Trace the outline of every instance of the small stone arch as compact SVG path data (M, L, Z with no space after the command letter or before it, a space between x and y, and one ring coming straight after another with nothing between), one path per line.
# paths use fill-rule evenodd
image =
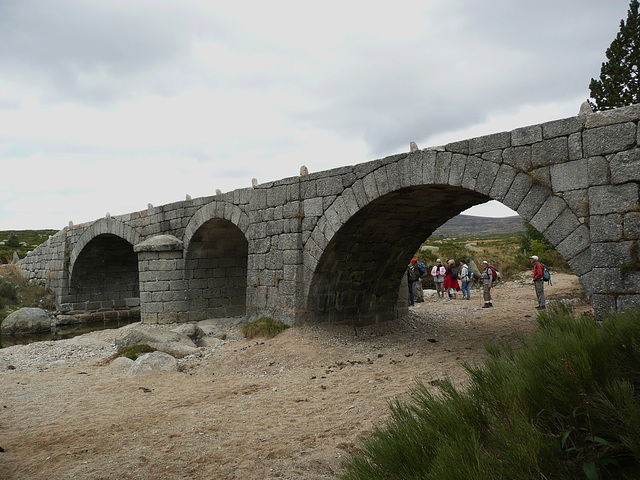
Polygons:
M237 206L227 202L213 202L200 208L190 220L186 228L184 238L184 278L186 289L190 320L202 320L208 318L237 317L246 313L248 251L247 230L249 226L249 217Z
M101 218L86 229L75 244L69 256L69 276L72 277L73 268L78 258L87 244L100 235L110 234L121 238L130 243L132 247L140 242L142 238L137 230L126 224L112 218Z
M184 244L184 251L187 251L194 235L207 221L214 219L222 219L227 220L232 223L241 230L245 237L247 237L250 223L249 216L237 206L231 203L222 201L216 201L203 206L191 217L186 227L183 240Z

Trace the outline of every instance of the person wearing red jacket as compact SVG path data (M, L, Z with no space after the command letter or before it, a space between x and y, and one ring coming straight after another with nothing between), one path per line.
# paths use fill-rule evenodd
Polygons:
M530 261L533 266L533 278L535 290L538 302L536 309L541 310L545 309L546 305L544 291L544 279L543 281L544 268L542 264L539 260L538 256L534 255L530 257Z

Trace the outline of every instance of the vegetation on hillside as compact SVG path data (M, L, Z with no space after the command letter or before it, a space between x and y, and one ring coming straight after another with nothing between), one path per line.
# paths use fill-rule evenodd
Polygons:
M13 253L16 252L20 258L24 258L28 251L32 251L38 246L47 240L50 235L54 235L58 231L54 230L10 230L6 231L0 231L0 264L12 263Z
M515 348L507 343L487 345L488 359L483 367L465 366L470 376L470 385L462 392L447 382L440 385L438 394L434 395L421 382L413 389L408 400L395 400L390 404L391 420L378 428L348 460L343 480L436 479L440 480L511 479L640 479L640 311L611 316L601 323L586 315L575 318L568 306L556 304L537 317L538 329L532 336L522 339L523 347Z
M6 265L0 265L0 324L9 313L20 307L38 307L46 309L54 309L54 304L53 297L50 291L41 286L27 282L14 265Z
M461 259L467 261L473 260L478 267L485 260L492 264L505 280L511 279L517 274L531 268L529 258L532 254L539 256L541 262L558 271L570 272L570 268L566 262L546 239L536 230L527 223L523 222L525 233L514 235L490 235L479 237L475 236L447 237L431 237L426 240L415 255L419 262L423 262L429 266L433 266L439 257L444 263L449 259L454 259L457 265Z

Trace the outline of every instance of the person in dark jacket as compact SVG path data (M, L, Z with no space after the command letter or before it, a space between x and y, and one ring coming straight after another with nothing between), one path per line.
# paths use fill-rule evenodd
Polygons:
M407 268L408 292L408 302L409 306L414 306L415 298L415 293L416 285L420 278L420 276L417 264L417 259L413 258Z

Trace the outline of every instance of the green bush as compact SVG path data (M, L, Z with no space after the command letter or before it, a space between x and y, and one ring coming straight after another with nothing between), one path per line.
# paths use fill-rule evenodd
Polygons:
M470 376L470 386L462 392L445 382L435 396L420 382L412 391L408 401L396 400L390 404L391 420L386 426L377 428L361 449L347 461L343 480L408 479L588 479L640 479L640 311L612 316L600 324L588 316L574 317L569 307L557 304L538 316L538 331L522 340L523 346L517 349L506 343L487 345L488 358L483 367L465 366Z
M242 332L245 338L249 339L260 336L263 337L271 338L289 328L289 325L279 321L275 321L268 317L262 317L258 319L242 326Z
M116 357L125 357L129 358L134 361L140 356L146 353L150 353L156 351L156 349L146 344L138 344L134 345L128 346L122 348L117 352Z

